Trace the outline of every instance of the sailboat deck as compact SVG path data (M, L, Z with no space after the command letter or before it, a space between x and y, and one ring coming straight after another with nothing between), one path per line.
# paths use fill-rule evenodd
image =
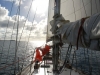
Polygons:
M19 75L42 75L40 74L45 75L54 75L52 70L53 66L52 64L48 64L51 66L49 68L45 68L41 67L39 68L38 72L34 72L34 63L31 67L31 71L30 69L30 65L26 68L23 70L21 74L16 74ZM69 69L66 68L61 74L58 75L84 75L86 74L82 74L80 71L80 73L77 71ZM43 62L42 65L44 64Z

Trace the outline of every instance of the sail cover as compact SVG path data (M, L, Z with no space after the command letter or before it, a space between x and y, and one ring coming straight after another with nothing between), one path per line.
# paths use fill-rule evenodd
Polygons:
M70 20L70 22L75 22L76 24L77 20L81 20L79 19L89 16L93 16L91 15L96 14L100 12L100 8L99 10L100 5L100 1L98 0L61 0L61 6L60 11L62 15L66 20ZM54 10L54 0L50 0L49 3L49 8L48 19L47 34L47 40L54 35L52 33L50 30L51 28L50 21L53 20ZM93 43L91 46L90 50L91 49L96 49L97 51L99 49L100 51L99 46L100 45L96 45L99 44L97 42L99 41L94 41L97 40L97 38L93 38L96 39L90 42ZM88 29L92 26L89 26L85 25L85 29L89 30ZM96 27L96 29L100 28L100 25ZM71 44L74 45L77 43L75 42L73 43ZM70 38L74 38L74 36L72 37L68 37ZM73 41L78 41L74 39ZM90 45L89 43L85 45ZM69 39L69 42L67 41L68 44L70 41ZM99 24L100 24L99 20L98 23ZM98 33L99 34L100 34L99 30ZM78 44L82 46L80 43ZM94 47L94 45L95 45L95 48ZM85 46L88 47L90 46ZM74 32L73 34L75 34ZM98 38L100 38L99 36ZM90 38L89 40L91 40ZM94 44L94 43L96 43L96 44Z

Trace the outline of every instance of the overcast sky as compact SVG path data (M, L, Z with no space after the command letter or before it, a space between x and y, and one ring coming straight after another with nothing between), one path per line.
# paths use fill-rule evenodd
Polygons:
M29 34L30 36L30 40L45 40L46 34L47 17L48 13L48 0L32 0L34 1L30 0L21 0L20 10L19 21L19 30L18 28L19 34L18 33L19 37L19 39L21 35L21 40L28 40ZM19 0L0 0L0 39L4 40L2 39L6 38L4 39L11 39L12 36L12 39L15 39L16 35L16 30L18 23L18 15L17 13L16 15L19 4ZM28 17L27 16L29 9L30 9L30 11ZM12 10L11 12L11 8L13 6ZM31 6L31 10L30 8L30 5ZM31 2L32 3L32 7L31 4ZM31 35L30 33L31 31ZM5 34L6 32L6 36Z

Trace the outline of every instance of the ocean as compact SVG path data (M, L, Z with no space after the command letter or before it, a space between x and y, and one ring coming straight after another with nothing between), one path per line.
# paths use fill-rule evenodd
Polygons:
M4 40L6 41L0 40L0 75L14 75L15 66L16 66L16 72L16 73L20 71L21 71L21 69L27 66L32 60L33 55L32 57L32 55L34 51L35 47L38 47L43 45L44 43L44 41L34 41L28 42L22 41L18 42L18 46L17 49L18 47L17 52L16 61L16 65L15 64L14 66L15 56L15 49L16 41L12 40ZM20 62L17 62L18 61Z
M80 48L77 50L74 49L77 48L73 46L71 52L68 53L70 53L68 57L69 57L69 61L73 68L74 67L76 70L77 72L77 70L80 71L86 75L100 75L100 51L90 50L86 48ZM68 48L65 49L64 47L61 51L62 59L65 59L66 55L66 51L68 51ZM68 47L68 45L63 46L66 47ZM74 52L75 50L75 54Z
M17 49L18 47L16 61L20 61L15 63L17 64L16 65L13 64L15 60L15 47L16 41L12 40L7 40L5 41L1 40L0 43L0 75L14 75L15 66L16 66L16 73L20 71L21 71L21 69L27 66L31 61L33 56L29 56L33 54L35 47L43 46L42 45L46 42L42 41L34 41L28 42L30 43L23 41L17 43L19 43ZM81 70L84 73L88 75L100 75L100 51L95 51L81 48L78 50L76 50L74 57L73 59L73 53L75 52L71 52L70 56L69 54L69 59L72 66L76 68L77 70ZM64 59L66 55L67 48L65 48L61 51L62 57L62 59Z

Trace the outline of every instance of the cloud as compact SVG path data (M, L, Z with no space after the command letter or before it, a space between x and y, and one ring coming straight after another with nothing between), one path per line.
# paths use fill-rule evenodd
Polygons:
M1 4L0 6L0 18L3 17L7 16L9 12L5 7L1 7Z
M36 39L41 39L42 40L46 38L46 33L45 35L46 32L47 18L43 19L39 22L38 22L34 20L34 22L33 23L27 19L23 16L17 15L10 16L8 15L9 11L4 7L1 7L0 5L0 11L1 9L0 16L0 39L3 39L5 35L6 32L7 34L6 37L7 35L6 39L11 39L11 34L12 36L13 35L13 39L15 39L16 33L17 29L16 31L17 27L18 23L19 23L19 27L18 32L19 32L18 36L19 34L19 38L22 33L22 38L25 39L29 37L30 31L31 33L30 38L31 40ZM18 21L18 16L19 18L19 22ZM13 30L13 34L12 34L12 30ZM7 32L6 31L7 28ZM22 32L23 30L23 34Z

